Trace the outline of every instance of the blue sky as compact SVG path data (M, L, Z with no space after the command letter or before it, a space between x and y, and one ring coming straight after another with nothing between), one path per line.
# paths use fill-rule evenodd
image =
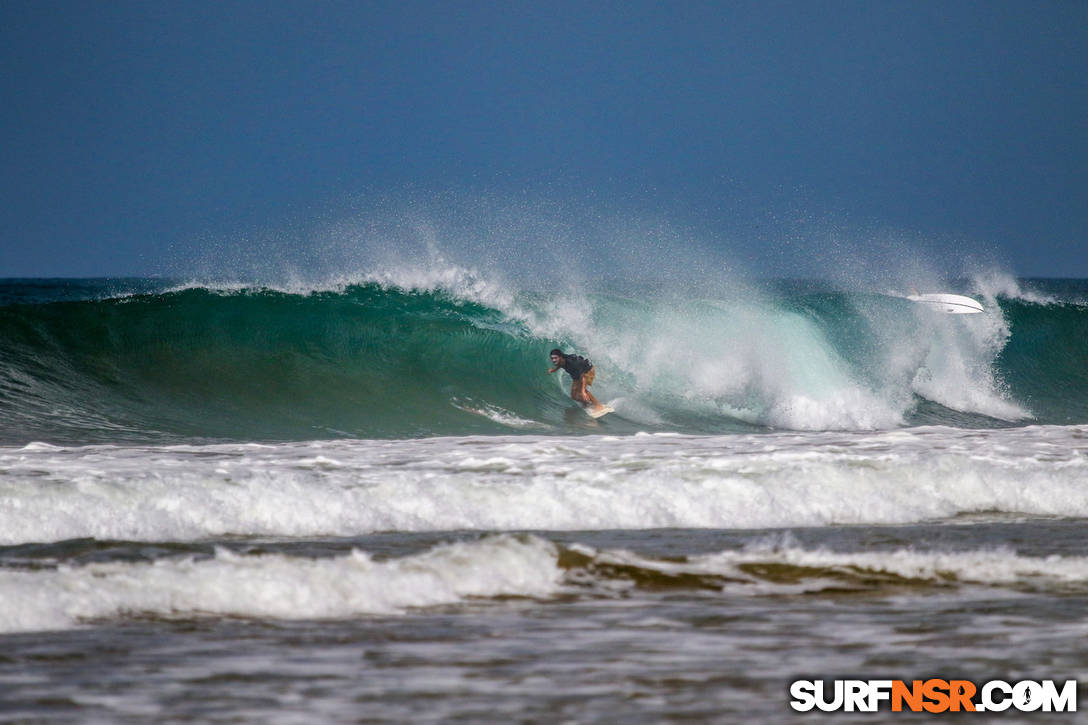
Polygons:
M56 2L5 0L0 5L0 129L3 139L0 276L95 276L172 272L180 249L198 248L204 240L245 239L269 229L302 227L373 199L484 198L538 199L551 210L571 205L608 215L639 214L690 231L762 274L811 274L822 244L837 238L863 248L870 238L900 235L937 254L990 257L1020 275L1088 277L1088 8L1085 2L427 2Z

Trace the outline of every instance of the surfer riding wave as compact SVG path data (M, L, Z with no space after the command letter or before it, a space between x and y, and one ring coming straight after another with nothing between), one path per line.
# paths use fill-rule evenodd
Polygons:
M553 367L547 372L551 374L563 368L572 377L571 398L585 405L592 405L594 412L602 411L604 407L588 390L588 386L592 384L595 378L595 368L589 360L581 356L573 354L566 354L559 348L551 350L550 357Z

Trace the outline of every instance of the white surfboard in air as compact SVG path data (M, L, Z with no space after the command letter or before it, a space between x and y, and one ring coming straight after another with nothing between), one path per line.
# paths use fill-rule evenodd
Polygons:
M974 314L984 312L982 305L972 298L960 295L941 293L929 293L927 294L915 294L907 296L907 300L924 305L933 310L949 314Z

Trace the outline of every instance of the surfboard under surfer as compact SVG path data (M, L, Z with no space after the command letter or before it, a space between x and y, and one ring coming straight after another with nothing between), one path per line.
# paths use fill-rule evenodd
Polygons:
M573 354L566 354L561 350L557 348L551 351L550 356L553 367L547 372L551 374L563 368L572 377L571 398L584 404L592 405L595 411L599 411L604 407L588 390L588 386L593 383L595 376L595 369L591 362L584 357Z

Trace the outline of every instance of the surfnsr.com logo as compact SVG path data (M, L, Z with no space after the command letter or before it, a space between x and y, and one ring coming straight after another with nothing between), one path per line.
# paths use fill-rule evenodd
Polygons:
M790 686L791 706L795 711L806 712L816 709L826 712L875 712L881 710L936 713L953 712L1003 712L1011 709L1022 712L1075 712L1077 708L1077 680L1067 680L1059 686L1052 680L1034 681L1026 680L1014 683L997 680L986 682L980 687L968 680L914 680L908 683L902 680L796 680Z

